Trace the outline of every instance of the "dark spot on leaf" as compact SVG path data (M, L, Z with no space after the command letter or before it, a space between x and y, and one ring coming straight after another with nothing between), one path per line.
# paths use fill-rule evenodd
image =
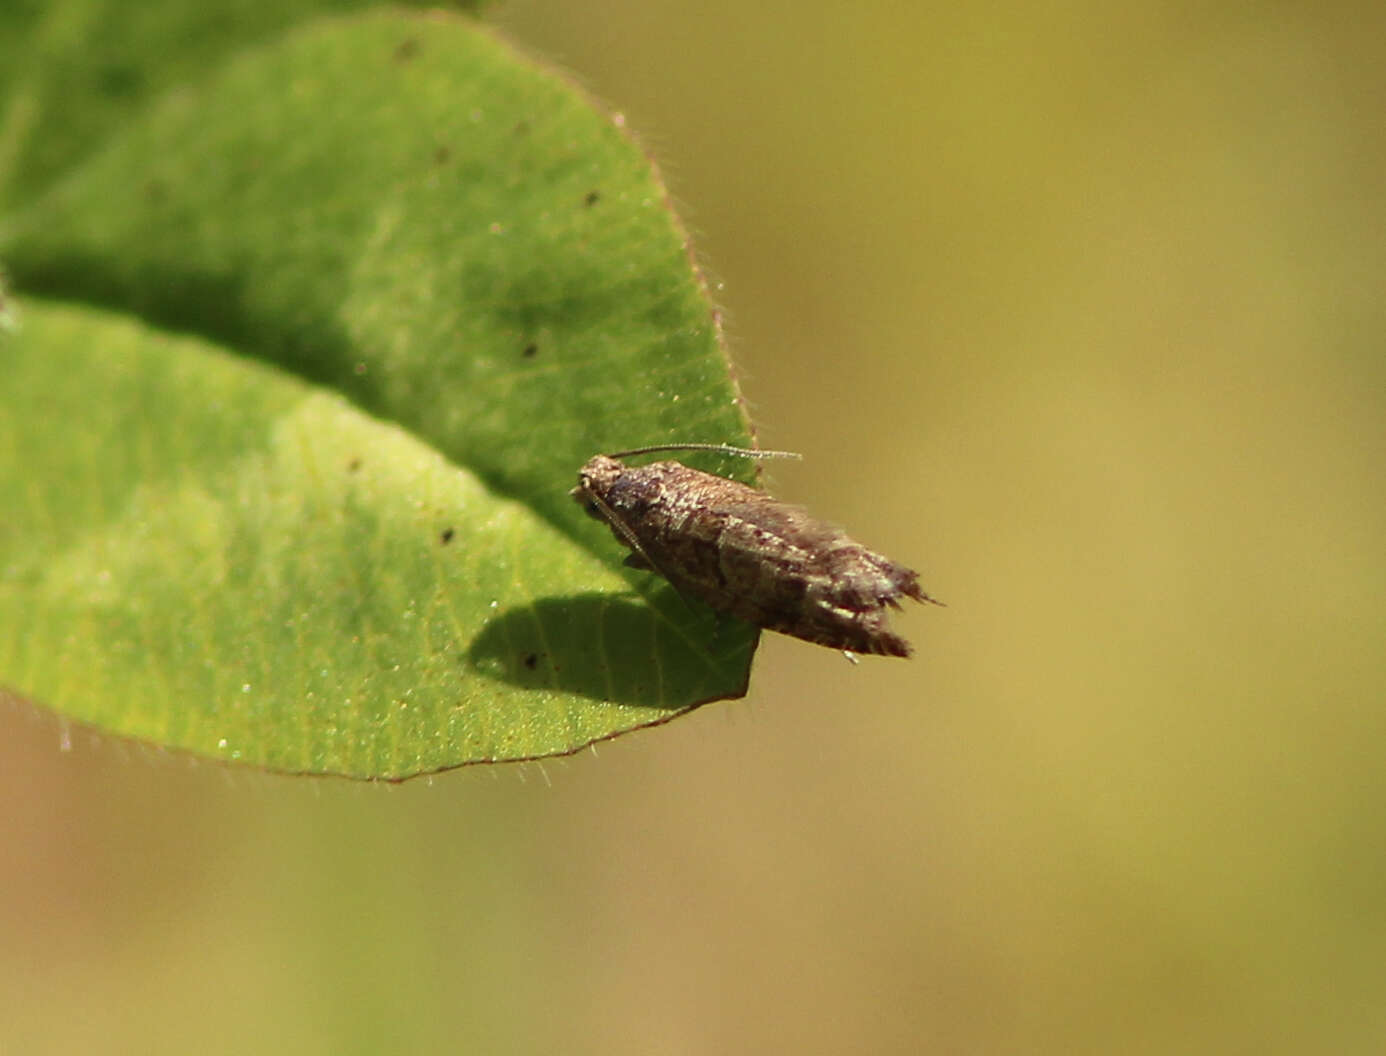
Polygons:
M407 38L398 44L394 52L395 61L406 62L414 58L418 53L420 49L419 41L415 38Z
M450 527L443 530L440 534L440 541L444 546L451 542L454 537L454 529Z
M588 192L584 199L584 204L588 207L595 205L600 199L599 191L593 190Z
M524 348L522 354L524 358L532 358L537 354L538 350L537 345L531 343Z
M143 190L146 200L152 203L160 203L166 200L168 196L168 187L163 181L155 178L150 178L144 182Z
M451 159L451 150L446 146L439 145L435 150L433 156L434 163L438 165L444 165Z
M529 122L523 120L516 123L512 131L514 135L519 136L527 135L530 130Z
M538 655L534 653L528 653L523 658L523 663L526 668L532 670L537 666L538 660Z
M348 462L347 467L348 471L354 473L360 470L362 466L362 459L359 457L354 457Z
M109 96L128 98L137 94L144 88L145 79L141 70L135 65L111 65L103 68L97 75L97 83L101 92Z

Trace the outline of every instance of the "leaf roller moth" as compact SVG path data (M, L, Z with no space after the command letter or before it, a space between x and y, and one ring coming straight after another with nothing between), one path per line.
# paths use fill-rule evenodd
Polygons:
M760 627L847 652L909 657L912 646L887 626L888 608L899 609L902 597L941 605L919 587L917 573L860 545L838 529L745 484L670 461L635 467L624 465L621 458L665 450L705 450L756 458L798 456L715 445L690 443L654 446L595 456L582 466L573 496L592 516L608 524L615 538L631 550L626 565L660 574L682 594Z

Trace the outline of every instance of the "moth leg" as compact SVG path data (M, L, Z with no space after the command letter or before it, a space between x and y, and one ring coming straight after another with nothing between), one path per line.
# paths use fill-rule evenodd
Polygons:
M854 666L858 665L860 661L857 655L853 652L844 648L841 652L844 658Z
M656 571L646 558L642 554L632 551L625 559L623 563L626 567L642 571Z

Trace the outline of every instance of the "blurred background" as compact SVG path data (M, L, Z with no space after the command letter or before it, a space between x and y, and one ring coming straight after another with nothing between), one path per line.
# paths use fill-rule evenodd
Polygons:
M0 708L6 895L0 902L0 1048L14 1052L1129 1053L1378 1052L1386 1042L1386 464L1386 12L1378 4L780 3L510 0L490 13L515 42L566 70L628 121L659 160L712 278L763 445L803 451L805 462L770 466L773 488L908 565L948 609L913 609L895 622L919 649L915 660L861 662L775 635L764 638L749 695L560 762L461 771L395 788L264 776L91 740L14 706Z

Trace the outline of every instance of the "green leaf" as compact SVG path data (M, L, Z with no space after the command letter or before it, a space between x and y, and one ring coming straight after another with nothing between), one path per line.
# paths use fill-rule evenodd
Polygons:
M15 511L0 527L0 683L86 723L173 747L276 769L396 778L470 762L554 755L744 690L756 632L682 600L658 578L620 568L625 551L567 497L579 465L595 452L666 440L748 440L713 314L651 166L621 129L566 84L460 18L392 13L318 22L241 56L199 86L168 96L26 209L0 222L0 254L22 296L18 335L0 339L0 505Z
M189 85L241 48L273 36L317 12L348 11L376 6L375 0L141 0L136 4L123 0L8 0L0 6L0 207L0 211L21 202L93 152L134 113L164 92ZM436 0L395 0L405 6L438 7ZM477 8L477 1L453 3L458 8Z

